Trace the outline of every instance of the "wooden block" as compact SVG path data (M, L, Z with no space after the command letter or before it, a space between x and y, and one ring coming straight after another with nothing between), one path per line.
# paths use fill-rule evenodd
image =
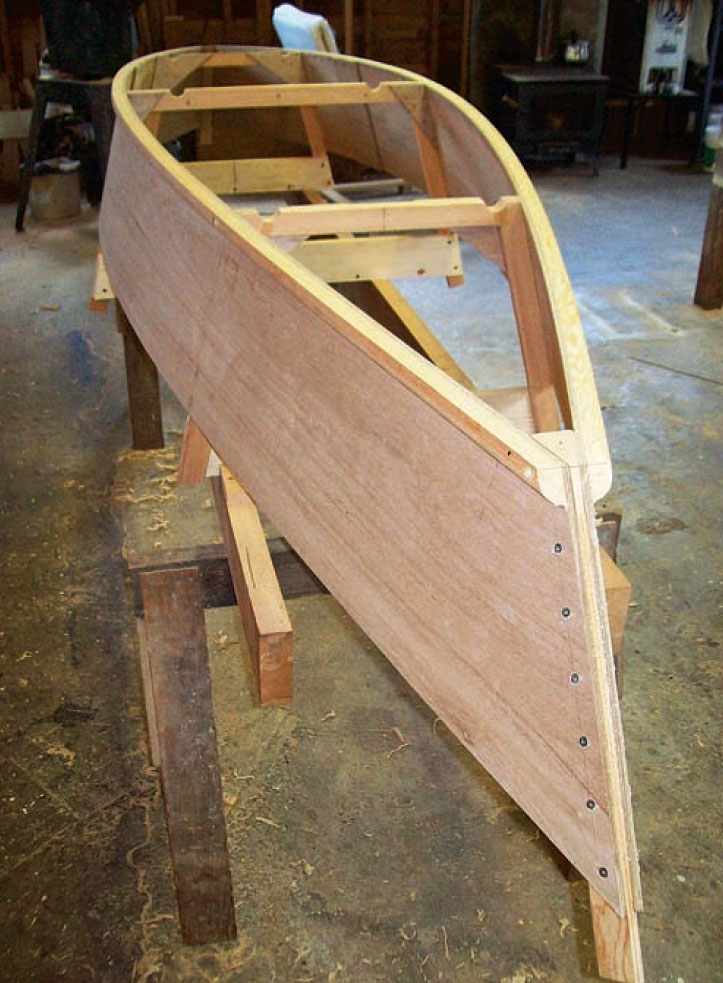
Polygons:
M189 415L186 420L182 441L178 470L178 486L199 484L205 479L211 451L210 445L201 431Z
M155 365L139 340L119 302L116 302L116 312L117 326L123 338L130 418L134 449L139 450L162 448L164 443L158 372Z
M161 773L182 938L188 944L202 944L232 939L236 936L232 887L228 858L220 772L218 762L205 625L198 571L192 568L143 574L141 578L147 648L156 714Z
M623 664L623 644L626 621L631 595L631 586L630 582L622 571L613 561L604 548L599 546L603 573L607 608L618 693L622 698L624 677Z
M608 903L590 886L590 904L599 976L604 979L626 983L643 983L644 978L639 939L636 931L631 932L629 919L616 913Z
M442 234L407 236L400 235L372 236L365 238L334 239L305 241L294 248L291 254L326 282L336 283L369 280L461 275L462 263L457 235L453 233Z
M96 269L91 297L89 304L89 311L103 313L107 311L109 301L115 297L104 263L102 252L98 251L96 262Z
M292 632L286 609L255 504L227 468L222 466L220 476L211 479L219 517L247 643L251 654L258 687L259 700L262 706L286 703L293 699Z
M631 586L630 582L623 572L612 560L603 547L599 547L601 558L612 641L613 654L622 653L624 632L631 595Z

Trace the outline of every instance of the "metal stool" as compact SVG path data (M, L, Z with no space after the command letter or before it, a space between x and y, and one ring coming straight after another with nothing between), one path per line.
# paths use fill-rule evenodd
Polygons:
M37 157L40 132L48 102L69 105L77 111L89 115L94 129L102 177L104 180L110 148L114 119L110 94L112 79L82 80L48 70L42 70L36 85L34 105L28 141L28 151L22 172L20 193L15 222L16 231L23 231L25 213L29 197L31 181Z

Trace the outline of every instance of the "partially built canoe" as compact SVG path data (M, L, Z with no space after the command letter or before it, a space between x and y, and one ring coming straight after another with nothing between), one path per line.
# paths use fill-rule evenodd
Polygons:
M101 213L101 245L114 290L144 347L209 442L315 573L434 711L590 882L601 972L616 979L642 980L636 912L641 906L638 867L593 505L610 487L611 467L601 413L577 309L550 224L523 168L491 123L452 92L409 72L349 57L265 49L198 48L147 56L122 68L112 87L117 118ZM526 384L514 392L478 392L432 337L391 280L437 275L454 306L464 253L470 246L501 268L509 285ZM341 196L334 180L349 164L417 188L415 196L358 202ZM479 297L479 332L483 334L485 297ZM284 204L291 193L307 204Z

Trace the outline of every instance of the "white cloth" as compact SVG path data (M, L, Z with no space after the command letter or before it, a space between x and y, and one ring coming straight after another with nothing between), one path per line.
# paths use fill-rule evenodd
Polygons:
M286 3L275 8L272 17L272 23L283 47L300 50L323 51L337 53L338 49L334 35L328 22L323 16L302 11L290 4Z

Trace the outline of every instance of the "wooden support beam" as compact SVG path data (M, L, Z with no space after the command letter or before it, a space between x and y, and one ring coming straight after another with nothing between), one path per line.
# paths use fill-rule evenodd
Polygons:
M362 82L336 83L290 83L259 85L238 85L207 88L189 88L177 96L168 89L135 90L128 93L128 97L141 119L152 112L172 112L211 109L231 109L281 107L397 104L403 96L405 102L422 98L423 85L411 82L383 82L374 88Z
M412 117L416 142L428 195L433 198L443 198L449 195L447 182L438 147L416 117ZM462 285L464 281L463 275L448 276L448 286L453 287Z
M248 194L302 189L313 185L330 185L332 180L329 164L325 157L292 157L288 158L265 158L189 162L183 166L216 194Z
M554 361L548 348L534 275L534 265L521 203L515 203L506 208L499 232L501 244L518 331L536 429L540 432L558 431L560 425L555 382L556 377Z
M131 550L127 560L134 596L134 611L139 618L143 611L140 593L139 578L142 573L193 566L198 569L201 583L204 608L226 607L235 606L237 602L225 547L223 543L159 550L146 554ZM267 539L267 546L283 597L287 599L327 592L325 587L290 547L282 537Z
M252 658L261 706L288 703L293 697L292 631L256 507L252 500L226 467L222 466L220 475L211 479L216 505L246 638Z
M158 750L182 938L188 944L203 944L233 939L236 935L232 886L228 857L221 782L217 753L204 615L197 569L187 569L146 573L140 577L144 605L145 639L158 732Z
M309 142L311 153L313 157L328 160L326 147L323 136L323 133L316 108L312 106L301 106L300 111Z
M461 274L462 262L456 233L409 236L378 236L362 238L315 240L303 241L290 253L323 280L333 283L352 281L437 276L456 276Z
M198 484L205 479L211 451L211 447L200 429L189 415L184 426L178 470L178 486L184 486Z
M164 444L159 379L157 368L145 350L128 319L119 301L116 301L116 317L117 327L122 336L124 349L130 420L133 439L133 449L140 450L162 448Z
M416 201L361 203L336 203L282 207L272 215L263 219L262 227L265 234L273 236L348 235L363 233L430 230L439 228L441 224L452 230L498 225L504 221L504 214L516 198L503 198L495 206L489 207L479 198L431 198Z

